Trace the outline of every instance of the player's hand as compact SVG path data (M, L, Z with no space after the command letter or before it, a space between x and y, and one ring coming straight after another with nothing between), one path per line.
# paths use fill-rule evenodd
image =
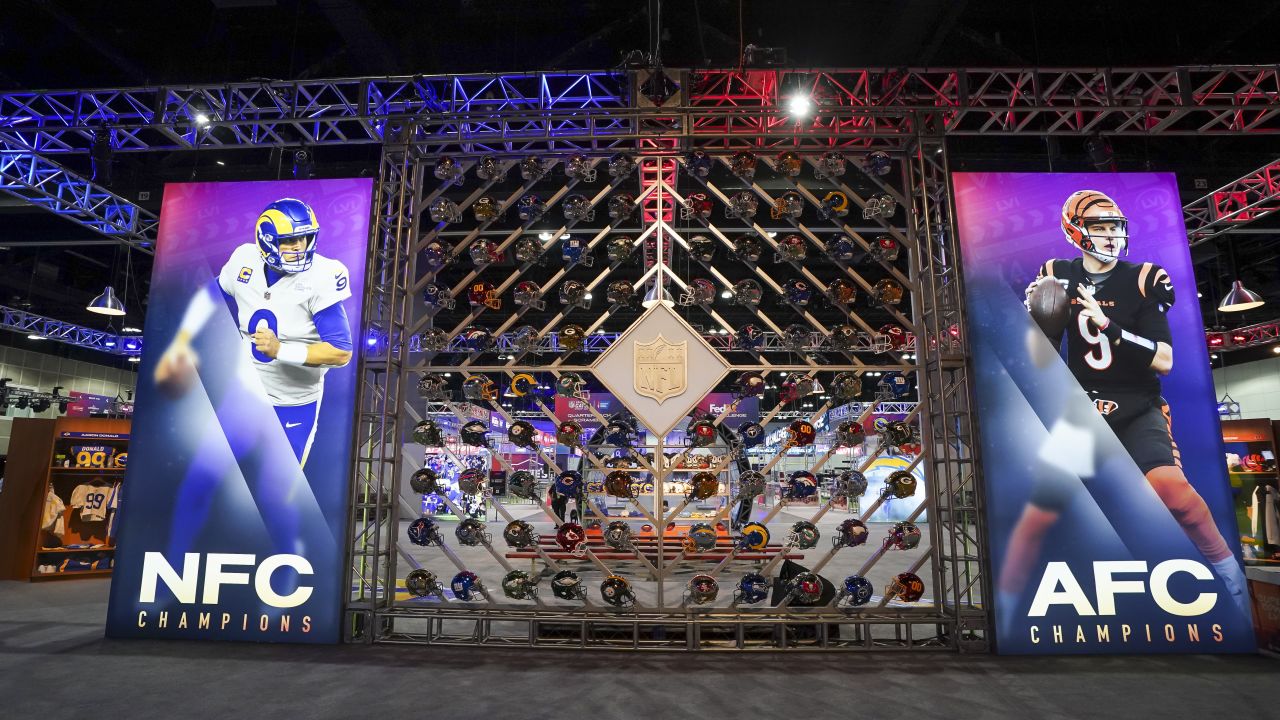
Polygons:
M1109 324L1109 320L1094 297L1092 291L1083 284L1078 287L1078 294L1081 300L1081 309L1080 314L1088 318L1097 329L1102 330L1106 328Z
M1068 287L1068 281L1064 279L1055 278L1037 277L1028 284L1024 291L1024 296L1023 305L1030 313L1030 297L1035 288L1043 281L1051 279L1051 280L1060 284L1065 291Z
M179 377L198 367L198 357L187 339L182 337L176 337L162 355L155 368L154 379L157 384L162 385L178 382L185 381L186 377Z
M257 351L273 359L277 357L281 344L275 333L264 325L259 327L251 336Z

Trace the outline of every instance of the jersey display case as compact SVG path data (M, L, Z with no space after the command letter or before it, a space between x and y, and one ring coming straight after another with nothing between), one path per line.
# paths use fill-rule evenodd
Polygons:
M1275 425L1270 419L1251 419L1247 420L1225 420L1221 422L1227 464L1246 564L1272 564L1280 566L1280 488L1276 454Z

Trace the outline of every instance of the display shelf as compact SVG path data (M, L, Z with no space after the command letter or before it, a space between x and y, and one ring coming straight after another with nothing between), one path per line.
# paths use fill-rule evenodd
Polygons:
M50 573L33 573L30 579L33 582L97 576L108 576L112 573L112 569L102 569L78 570Z
M70 472L93 473L102 473L107 472L122 473L126 471L126 468L81 468L54 466L50 466L49 470L56 472Z
M37 549L36 553L40 555L47 554L69 554L78 553L107 552L114 551L117 546L105 546L94 548L67 548Z

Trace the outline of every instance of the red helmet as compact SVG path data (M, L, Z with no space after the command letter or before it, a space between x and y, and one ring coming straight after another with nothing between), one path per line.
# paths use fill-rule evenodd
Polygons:
M582 526L577 523L568 522L561 525L556 534L556 541L558 546L566 552L580 553L585 551L586 547L586 533Z
M469 303L473 306L484 306L494 310L501 309L501 300L497 292L491 283L484 281L480 281L471 284L468 291L468 297Z
M813 444L816 436L816 431L812 423L805 420L795 420L788 427L788 438L787 445L794 447L801 447Z

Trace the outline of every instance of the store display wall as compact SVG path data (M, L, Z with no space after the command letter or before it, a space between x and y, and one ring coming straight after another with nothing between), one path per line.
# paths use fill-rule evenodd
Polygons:
M0 347L0 377L11 378L10 386L48 393L54 386L62 386L61 393L81 392L110 398L125 397L135 388L136 373L126 369L116 368L9 347ZM13 419L17 417L57 417L60 413L56 405L42 413L34 413L30 408L22 409L11 406L0 418L0 455L7 454Z
M1239 419L1280 419L1280 357L1277 357L1212 369L1216 397L1221 398L1228 393L1240 408Z

